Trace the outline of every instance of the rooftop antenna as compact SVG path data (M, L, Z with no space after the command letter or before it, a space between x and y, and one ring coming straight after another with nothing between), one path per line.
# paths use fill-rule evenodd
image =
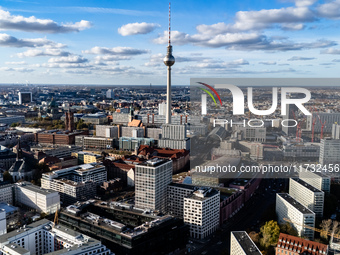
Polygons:
M168 44L170 47L171 43L171 4L169 1L169 22L168 35L169 33Z

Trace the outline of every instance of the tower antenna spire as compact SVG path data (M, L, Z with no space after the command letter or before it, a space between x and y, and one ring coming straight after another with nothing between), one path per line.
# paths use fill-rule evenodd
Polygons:
M169 31L169 36L168 45L171 45L171 4L169 1L169 27L168 31L169 29L168 33Z
M175 59L172 54L171 37L171 5L169 1L169 37L167 49L167 53L163 61L164 63L167 67L167 105L166 120L166 124L171 124L171 66L175 63Z

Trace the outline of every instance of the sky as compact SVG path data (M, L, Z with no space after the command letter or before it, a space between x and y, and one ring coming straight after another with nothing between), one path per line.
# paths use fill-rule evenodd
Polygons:
M63 84L150 85L166 85L166 68L162 61L165 55L168 41L168 14L169 2L161 0L143 1L99 0L42 0L0 0L0 83ZM190 78L244 78L248 77L265 78L297 78L330 77L339 78L340 56L340 0L317 1L313 0L227 0L216 0L212 1L194 0L179 1L175 0L171 2L171 41L176 62L172 69L172 84L177 85L190 85Z

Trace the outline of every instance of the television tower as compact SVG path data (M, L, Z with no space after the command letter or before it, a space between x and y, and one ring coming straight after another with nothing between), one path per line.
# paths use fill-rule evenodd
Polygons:
M163 61L164 63L167 67L167 103L166 120L166 124L170 124L171 122L171 66L175 63L175 59L172 54L171 35L171 6L169 2L169 37L167 49L167 53Z

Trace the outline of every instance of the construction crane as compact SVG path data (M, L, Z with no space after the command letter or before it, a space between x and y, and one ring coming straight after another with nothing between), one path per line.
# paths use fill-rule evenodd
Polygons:
M314 142L314 130L317 118L312 116L312 142Z
M324 231L325 230L315 228L308 225L298 223L291 220L287 218L283 218L283 220L292 224L294 224L302 226L305 228L311 229L312 230L316 232L327 234L327 235L335 238L340 239L340 235L338 234L333 233Z
M54 219L53 226L54 228L57 224L58 226L58 210L56 210Z
M326 122L325 120L323 124L320 117L318 114L318 118L321 125L321 129L320 140L323 139L323 132Z
M301 126L301 122L298 122L298 120L295 115L294 111L292 109L291 113L292 112L294 119L295 120L297 124L296 129L296 141L299 142L297 141L301 142L301 138L299 134L300 134L300 129L302 134Z

